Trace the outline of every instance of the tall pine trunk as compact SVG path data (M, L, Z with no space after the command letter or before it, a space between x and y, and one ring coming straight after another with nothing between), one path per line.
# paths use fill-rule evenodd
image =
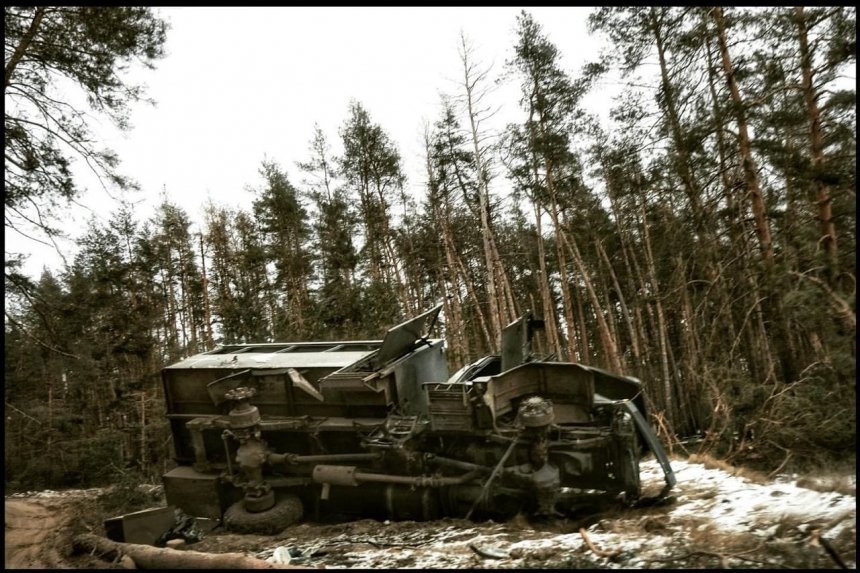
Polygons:
M501 330L513 318L509 313L505 299L499 289L499 281L504 273L496 246L489 211L489 195L487 171L479 141L479 134L477 112L475 108L476 87L486 74L478 74L476 78L469 60L470 51L466 43L465 37L461 35L463 74L463 85L466 98L466 107L477 175L480 220L489 310L494 338L495 349L501 349Z
M750 199L755 225L755 231L763 258L765 305L766 320L772 327L777 348L784 382L789 383L796 379L796 370L790 346L790 335L781 310L780 286L777 281L771 232L758 176L758 168L753 157L744 102L741 96L730 57L724 17L721 7L715 7L710 11L717 27L717 40L721 57L725 79L733 102L733 110L738 130L738 141L747 193Z
M808 40L807 19L802 6L796 6L796 11L802 75L802 83L810 129L811 159L821 233L820 242L823 248L827 281L832 282L838 272L837 257L837 237L832 214L830 193L825 181L825 159L820 110L818 104L819 94L813 82L812 57Z

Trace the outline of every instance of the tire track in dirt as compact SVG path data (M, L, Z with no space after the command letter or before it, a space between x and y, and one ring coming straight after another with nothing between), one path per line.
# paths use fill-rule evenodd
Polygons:
M6 499L5 504L5 569L35 569L67 567L58 551L60 532L66 525L68 520L67 512L63 511L62 503L44 501L33 499Z

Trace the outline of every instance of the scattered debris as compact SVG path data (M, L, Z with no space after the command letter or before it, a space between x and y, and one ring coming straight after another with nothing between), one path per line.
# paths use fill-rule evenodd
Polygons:
M198 526L195 518L186 514L177 508L174 512L174 524L157 539L155 543L156 547L164 547L169 541L173 540L180 539L189 544L197 543L203 539L204 535L203 531Z
M495 559L504 559L510 556L509 552L503 550L495 547L484 545L479 545L475 543L470 543L469 546L474 552L483 557Z
M617 550L610 552L605 551L601 550L594 546L594 545L588 536L585 528L580 528L579 532L587 546L594 554L600 557L614 558L622 552L622 550Z
M265 560L270 563L289 564L296 555L296 553L301 554L294 549L289 549L285 547L276 547L274 550L272 555Z
M164 489L162 485L142 484L135 489L155 501L160 501L163 497L164 493Z

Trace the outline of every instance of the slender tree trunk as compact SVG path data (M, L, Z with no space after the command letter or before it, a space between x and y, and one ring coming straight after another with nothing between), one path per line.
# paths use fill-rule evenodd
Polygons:
M489 210L488 170L479 141L480 132L477 106L482 94L476 94L477 87L486 77L486 73L476 73L469 57L471 53L465 37L461 33L461 61L463 65L463 85L466 97L466 104L478 182L479 204L485 263L487 271L487 287L491 313L497 315L498 330L496 344L500 349L501 341L501 329L514 319L513 308L506 299L503 286L499 293L500 283L504 283L507 279L495 241Z
M634 247L628 240L628 234L621 225L623 207L619 203L611 183L607 180L610 202L616 222L624 260L629 291L634 294L632 305L636 325L639 338L642 343L641 347L643 360L648 378L659 380L660 376L651 372L653 363L655 362L653 349L655 345L659 347L659 338L657 324L652 307L648 299L648 287L646 278L633 251ZM659 387L654 390L656 399L663 391ZM631 205L628 210L632 213L636 212L636 205Z
M182 308L180 315L182 319L184 350L192 354L197 353L198 349L197 345L196 322L194 319L194 309L190 302L190 297L189 297L185 262L183 258L182 248L178 248L178 253L180 268L180 281ZM190 346L188 337L186 333L186 326L190 333Z
M491 323L493 324L494 342L495 349L501 349L501 331L504 325L509 321L507 316L503 312L504 305L500 305L496 282L500 265L497 264L498 254L495 250L492 232L489 219L488 192L484 174L484 167L481 158L472 106L471 90L467 85L467 94L469 118L478 174L479 205L482 235L482 242L486 269L487 291Z
M456 359L461 367L469 357L469 350L468 339L465 335L466 329L462 311L461 297L456 262L452 253L448 249L446 244L446 257L450 286L450 294L451 298L450 303L451 311L450 318L451 327L454 333L453 337L453 341L459 351Z
M499 266L501 273L500 278L503 286L504 298L507 308L508 324L520 316L522 312L518 305L515 302L513 295L513 291L508 273L504 269L499 261Z
M606 365L611 369L617 372L621 372L622 368L619 359L617 347L615 341L612 337L604 316L603 310L594 288L592 282L587 273L574 237L567 238L566 234L560 234L564 244L567 247L582 278L598 324L598 330L605 355Z
M262 303L268 308L270 317L268 327L268 333L269 341L275 341L276 326L278 315L278 311L275 292L269 274L265 268L261 268L255 284L263 284ZM259 304L259 298L254 301Z
M539 285L548 341L553 351L559 359L564 356L557 329L558 325L556 318L550 290L550 279L547 267L542 233L541 214L541 208L537 197L532 198L535 217L536 233L540 272ZM540 180L537 156L535 152L533 127L530 127L530 140L532 144L532 160L531 164L535 187L540 187ZM530 112L530 118L534 113Z
M146 474L148 467L146 453L147 450L146 445L146 395L145 391L141 391L140 396L141 396L140 405L140 421L141 425L140 438L140 463L141 471Z
M738 129L739 145L745 178L747 191L750 197L755 223L755 230L763 257L768 265L773 260L774 254L770 228L758 177L757 166L752 154L744 103L741 97L730 58L722 8L718 6L712 9L711 14L716 23L718 32L718 41L725 77L731 96Z
M209 293L209 283L206 272L206 268L203 237L201 232L200 239L200 244L203 296L205 328L206 335L205 348L207 351L212 350L214 342L212 327L211 311Z
M756 232L763 258L765 289L765 315L773 329L782 371L783 379L787 384L796 378L796 369L790 347L790 333L783 317L780 288L775 276L774 252L769 224L759 183L756 164L752 155L744 106L735 77L728 51L724 17L720 7L714 7L711 12L717 26L718 40L725 76L731 95L738 128L740 154L742 159L747 190L751 200Z
M460 275L458 262L453 237L447 217L443 216L442 220L445 257L450 277L451 291L453 296L451 302L453 327L455 330L455 340L461 348L461 353L460 360L465 361L469 355L468 350L468 342L464 335L465 331L465 326L462 314L459 283L458 276ZM463 276L463 280L468 282L468 277Z
M536 238L537 242L540 272L539 281L539 286L548 342L553 352L560 358L563 356L563 351L559 340L557 328L557 323L550 290L550 280L547 268L545 251L542 234L541 216L539 204L535 198L534 206L536 225ZM535 166L535 177L537 177L537 171Z
M167 303L165 325L168 330L167 335L168 348L172 348L176 343L178 337L178 333L176 329L176 316L174 290L172 282L172 277L169 273L166 278L163 267L160 272L164 289L164 294ZM171 356L171 360L174 358Z
M487 320L481 307L477 293L473 283L469 278L467 270L461 258L455 254L455 261L456 267L459 271L462 277L469 296L473 303L480 327L483 334L488 352L493 346L493 338L489 329Z
M683 370L685 374L683 388L683 401L685 406L681 411L685 416L689 425L685 430L694 430L702 425L698 416L699 409L697 397L701 395L703 386L702 379L708 364L702 359L696 319L688 287L685 285L681 285L683 325L679 326L683 336L684 350L682 354ZM676 264L679 268L683 268L685 264L680 257L676 257ZM681 275L686 275L686 269Z
M605 251L600 240L595 238L595 243L598 253L605 264L615 290L616 290L623 319L631 341L631 346L637 368L640 364L641 356L637 334L620 285L615 272Z
M709 364L701 354L701 343L695 326L695 322L691 322L689 331L690 337L690 345L693 346L690 352L694 363L688 366L689 381L685 389L687 397L688 408L687 417L690 423L689 431L693 431L704 426L705 422L702 416L702 405L705 394L704 390L706 386L702 381L710 379ZM689 321L695 321L695 316L689 298L685 294L686 303L685 316L689 316Z
M5 77L4 90L9 87L13 75L15 70L38 32L42 20L47 9L45 6L38 6L35 9L33 18L27 30L11 56L5 67Z
M488 323L492 338L491 351L495 351L501 348L501 330L503 326L498 304L498 299L496 295L495 276L492 272L492 267L487 265L486 253L488 252L485 247L483 251L485 258L485 269L484 278L487 283ZM469 202L468 196L469 192L467 181L455 160L453 164L454 175L456 179L465 203ZM449 149L452 155L458 151L450 144ZM487 236L483 234L483 241L486 246ZM447 141L451 142L450 137ZM483 216L479 214L479 218Z
M754 354L763 365L762 373L759 379L763 384L772 380L774 373L774 366L770 346L768 331L765 322L766 311L762 303L767 300L767 295L763 291L756 279L755 273L749 271L748 275L754 297L755 319L755 323L750 326L753 338L755 342L754 347L758 349Z
M623 350L619 347L619 341L618 331L616 327L617 318L609 287L604 274L598 272L596 276L599 279L603 294L603 306L607 315L605 321L608 327L610 339L614 341L616 349L615 352L619 370L616 371L621 375L627 372Z
M416 272L409 272L415 268L405 264L405 256L413 257L416 252L414 241L415 232L411 218L409 217L408 200L404 185L399 185L400 197L403 207L403 229L405 229L405 247L406 253L402 253L399 262L399 266L402 271L408 293L410 315L420 313L425 309L425 305L421 285L421 276L416 276Z
M790 159L794 153L794 146L792 134L788 132L785 138L786 153L787 157L783 166L786 205L784 219L784 233L786 237L783 241L786 253L784 256L787 268L797 271L799 267L798 254L799 242L796 230L798 221L796 189L794 185L794 178L789 172L794 162Z
M701 190L695 180L684 140L675 97L675 89L670 80L666 58L665 40L661 23L658 18L655 7L651 6L649 14L651 28L655 38L660 69L662 89L669 123L675 150L674 162L690 203L698 244L701 250L707 255L710 236L706 226L701 201ZM710 261L706 259L706 265L710 265Z
M548 335L540 336L536 335L535 340L535 352L540 354L545 355L550 354L548 346L549 346ZM529 292L530 309L536 309L537 307L534 297L533 292Z
M568 278L566 261L563 247L561 243L563 232L559 220L557 198L554 177L554 161L546 151L543 155L543 163L545 171L545 182L550 201L550 207L549 211L556 238L555 244L559 270L563 309L565 316L565 326L567 341L567 349L570 359L574 360L576 356L576 343L575 322ZM547 139L547 129L544 116L539 113L539 125L542 136ZM536 143L534 128L530 126L530 137L533 150ZM539 92L537 82L535 82L535 93ZM559 354L560 359L563 354Z
M579 327L579 354L578 361L584 364L592 364L591 347L589 341L589 328L585 315L583 302L581 294L581 290L578 286L571 290L573 300L573 304L575 304ZM563 214L563 229L571 229L569 220ZM572 355L570 359L573 361L577 360L576 355ZM571 336L577 336L575 330Z
M458 295L455 291L457 285L450 285L443 269L439 268L437 272L437 280L443 294L443 311L445 315L445 331L449 349L448 356L449 366L456 370L467 362L468 353L465 348L463 333L463 324Z
M548 186L551 190L550 194L551 202L549 211L556 235L556 251L559 269L563 307L565 315L565 325L568 345L567 349L570 360L575 360L577 353L575 323L568 276L567 263L562 245L563 233L559 219L557 203L551 176L548 170L547 175ZM551 161L547 164L551 166ZM583 324L581 328L586 328Z
M442 245L446 266L437 270L438 280L443 290L444 295L443 304L446 320L446 332L451 350L449 360L455 368L461 367L469 358L469 348L465 325L463 317L456 254L450 220L450 206L447 189L440 189L431 162L431 149L429 132L425 131L424 136L427 175L430 189L437 189L440 196L432 204L433 217L440 228L442 236Z
M381 223L381 232L384 251L383 256L385 263L385 270L388 277L389 284L392 284L400 297L404 312L409 313L411 306L407 291L405 278L404 278L400 262L393 244L393 237L390 226L389 220L390 218L387 207L387 203L383 195L384 184L377 178L375 185L379 201L379 216Z
M369 269L372 282L377 283L382 282L382 278L381 265L378 248L378 238L373 220L374 216L374 212L369 180L365 173L361 173L358 191L362 217L362 225L364 229L365 248L367 249Z
M731 307L736 304L731 298L730 285L746 282L747 278L743 276L743 270L748 255L740 226L741 216L739 210L741 203L735 201L734 195L737 190L737 186L730 176L729 153L722 121L723 112L720 106L716 87L717 77L714 55L711 49L711 39L706 39L704 43L706 51L708 74L708 82L713 112L715 133L718 155L718 163L727 220L725 224L728 232L730 243L729 252L734 255L734 260L720 266L718 282L714 287L718 289L718 305L721 310L712 320L712 328L704 359L709 359L712 355L711 349L715 349L724 344L724 340L718 338L717 327L720 322L724 322L730 340L736 340L738 335ZM754 292L752 296L757 297L758 293Z
M674 418L673 398L669 360L669 354L666 322L658 285L648 229L648 224L643 204L639 204L642 221L642 229L649 280L657 315L657 324L662 370L664 401L664 407L669 429L672 428L672 422Z
M723 187L726 210L731 216L734 212L733 207L733 198L734 186L729 177L728 154L728 147L725 141L723 124L722 120L723 114L719 104L719 100L716 89L716 70L710 40L706 39L704 43L708 62L708 83L711 96L714 121L714 126L718 152L720 177ZM732 240L736 238L736 226L731 218L728 225L730 233L733 233Z
M826 274L830 283L838 272L837 257L837 237L832 214L830 193L824 179L825 163L824 145L822 135L820 110L818 106L819 94L814 85L813 80L812 58L808 41L807 19L802 6L796 6L796 11L802 73L802 82L810 128L811 155L818 212L822 235L820 241L823 246Z
M580 328L580 356L579 361L584 364L588 365L593 363L588 325L585 315L584 308L583 299L580 288L576 288L572 290L575 300ZM575 357L571 357L571 360L575 360Z
M621 247L622 258L624 262L627 289L631 296L631 305L633 317L633 322L638 338L641 342L640 350L641 362L646 363L650 360L649 339L644 332L645 324L642 315L642 298L636 284L644 285L644 279L635 257L631 252L631 247L628 242L627 233L622 225L622 208L619 204L614 185L608 176L604 173L607 191Z
M48 457L51 458L53 455L52 439L53 429L53 383L49 380L48 393L48 414L47 437L47 446L46 448Z

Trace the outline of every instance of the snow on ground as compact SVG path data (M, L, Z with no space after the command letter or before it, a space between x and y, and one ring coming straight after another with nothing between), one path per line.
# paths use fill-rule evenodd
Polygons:
M275 562L338 568L615 568L766 567L835 568L835 560L826 554L815 533L832 546L850 568L856 568L856 476L840 476L843 494L828 490L826 477L814 479L788 475L761 483L697 463L677 459L671 463L677 479L673 504L625 510L611 510L602 514L541 523L518 517L504 523L478 523L452 518L431 522L382 522L363 520L335 525L300 523L274 537L234 535L213 530L196 548L209 552L245 551ZM11 494L7 499L36 498L49 502L56 498L93 498L107 490L95 488L86 490L46 491ZM640 464L644 495L654 495L664 485L663 471L654 459ZM579 529L583 527L596 552L589 547ZM816 490L798 486L814 484Z
M256 553L262 559L313 565L324 563L326 568L451 568L472 567L495 568L555 567L640 568L647 566L685 566L685 562L674 559L696 552L709 552L704 558L723 558L721 566L830 566L834 565L811 535L813 529L839 549L848 567L856 567L856 496L830 492L823 493L795 485L785 477L762 484L699 464L680 460L671 462L678 482L672 492L677 501L672 505L611 513L585 528L594 547L612 555L601 557L589 549L575 522L564 522L545 527L515 520L504 524L489 522L478 524L453 519L453 524L433 527L415 523L379 523L309 543L312 525L299 525L284 531L276 545ZM653 459L640 466L644 491L658 491L664 482L662 470Z
M670 513L672 519L687 517L704 518L720 529L740 533L748 532L757 535L767 535L767 530L763 531L760 525L786 518L800 519L800 526L818 524L822 537L834 537L850 523L852 527L856 526L856 497L833 492L823 493L791 484L777 482L761 485L742 478L729 475L722 471L706 469L704 465L675 461L673 465L678 483L676 497L678 502ZM702 490L711 487L714 495L701 496Z
M6 499L12 499L35 498L40 499L63 498L88 498L97 496L106 491L106 488L92 488L88 489L72 489L60 491L49 490L21 492L15 493L5 496Z

